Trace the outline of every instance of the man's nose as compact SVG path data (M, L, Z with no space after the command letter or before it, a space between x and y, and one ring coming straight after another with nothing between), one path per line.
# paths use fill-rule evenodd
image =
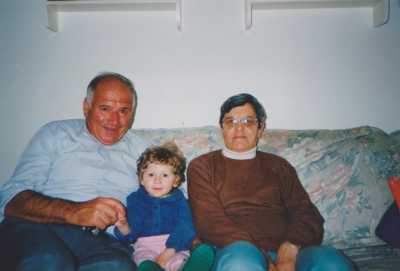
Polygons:
M119 122L119 116L118 112L110 112L108 117L108 121L113 124L118 124Z

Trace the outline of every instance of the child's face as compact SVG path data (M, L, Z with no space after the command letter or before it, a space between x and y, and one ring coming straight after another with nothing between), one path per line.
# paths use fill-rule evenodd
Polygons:
M177 177L174 173L173 168L171 165L155 163L150 163L146 169L143 172L141 183L149 194L155 197L159 197L163 196L167 194L174 188L178 186L178 181Z

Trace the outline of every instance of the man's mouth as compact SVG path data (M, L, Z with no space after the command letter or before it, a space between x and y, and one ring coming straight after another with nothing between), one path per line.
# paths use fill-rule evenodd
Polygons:
M108 132L115 132L119 129L118 128L114 127L103 127L105 131L106 130Z

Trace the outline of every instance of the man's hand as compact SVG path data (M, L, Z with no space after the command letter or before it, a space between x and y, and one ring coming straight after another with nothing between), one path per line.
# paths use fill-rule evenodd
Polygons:
M101 197L100 197L84 202L74 204L73 208L65 211L65 216L67 223L84 226L95 227L103 230L110 225L115 224L119 220L126 220L126 215L124 206L121 202L113 198Z
M174 256L176 252L175 249L171 248L167 248L155 259L156 263L157 263L163 268L165 268L165 266L169 259L171 259L173 255Z
M274 267L273 265L271 270L282 271L295 271L295 267L298 251L299 253L299 246L293 244L287 241L283 243L282 243L279 248L277 254L277 259ZM272 269L275 268L277 269Z

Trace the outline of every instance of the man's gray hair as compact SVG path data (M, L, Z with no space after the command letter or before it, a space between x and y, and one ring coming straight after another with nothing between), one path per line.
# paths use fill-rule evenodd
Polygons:
M131 80L130 80L124 76L118 73L110 72L104 72L99 74L91 80L87 87L86 101L87 101L90 106L91 106L93 98L94 93L98 85L101 81L106 79L113 78L118 80L127 86L130 91L131 91L133 98L134 105L134 109L136 109L137 101L137 94L133 84Z

